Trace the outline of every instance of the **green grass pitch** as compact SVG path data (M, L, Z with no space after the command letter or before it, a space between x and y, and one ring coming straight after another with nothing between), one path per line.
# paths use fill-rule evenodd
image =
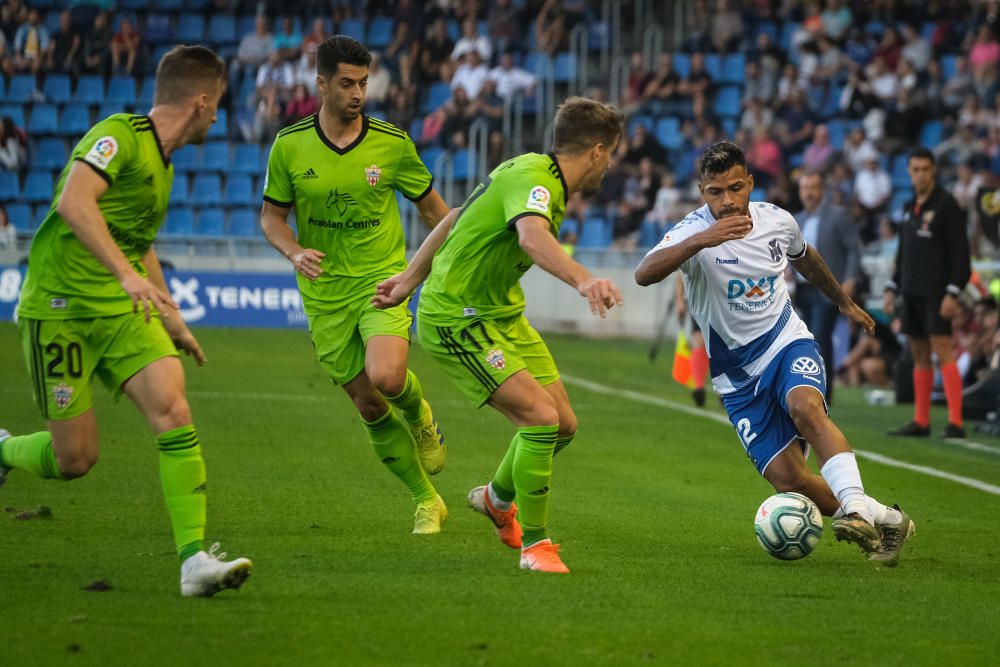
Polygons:
M498 544L485 519L464 507L467 490L488 480L513 430L497 413L470 408L416 345L411 357L451 447L447 468L434 480L452 512L442 535L419 537L410 534L412 506L402 486L375 460L346 397L322 376L304 331L197 330L210 362L200 369L187 362L189 395L209 469L209 539L255 561L255 573L243 589L208 600L179 597L178 566L160 491L154 440L135 410L96 390L103 456L89 476L71 483L45 482L15 471L0 492L0 507L20 511L49 506L53 517L18 521L13 511L0 512L0 665L253 665L762 664L922 665L995 663L1000 641L1000 496L913 471L861 460L867 490L885 502L899 502L914 518L918 530L897 569L877 568L827 530L813 555L791 564L769 558L754 541L753 512L771 488L755 474L730 426L674 410L569 384L580 425L577 440L555 462L550 528L573 574L564 577L520 572L515 553ZM908 407L867 407L856 392L840 391L833 414L857 449L1000 485L1000 442L978 438L988 449L965 450L938 440L887 440L884 430L909 418ZM549 342L565 376L688 404L687 392L669 381L668 361L649 365L644 344L550 336ZM0 324L0 424L17 434L39 430L16 328ZM83 589L101 578L112 586L102 593ZM935 427L944 426L944 411L935 407Z

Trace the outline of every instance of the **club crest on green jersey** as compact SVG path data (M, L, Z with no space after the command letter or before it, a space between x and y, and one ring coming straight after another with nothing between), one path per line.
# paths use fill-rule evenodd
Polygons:
M60 410L65 409L68 405L72 398L73 392L73 388L62 382L53 387L52 391L56 404Z
M377 165L373 164L365 168L365 172L367 180L370 186L374 187L380 179L382 171Z
M498 370L503 370L506 366L504 353L500 350L495 348L488 351L486 357L486 361L493 367Z

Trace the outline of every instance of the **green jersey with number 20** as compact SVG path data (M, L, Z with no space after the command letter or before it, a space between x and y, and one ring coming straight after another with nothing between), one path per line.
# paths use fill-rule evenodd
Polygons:
M554 154L528 153L511 159L498 166L472 193L466 201L448 236L434 258L431 272L421 292L418 315L432 322L445 324L468 318L497 319L523 314L525 303L519 279L534 263L520 246L516 223L521 217L536 216L549 220L551 233L557 237L566 210L567 187Z
M113 239L139 275L147 275L141 260L151 246L166 214L173 177L173 166L163 157L155 129L149 116L116 114L96 124L77 144L55 187L51 208L34 236L29 257L29 266L21 294L18 312L20 317L43 320L62 319L88 319L120 315L133 311L131 299L112 275L80 241L56 210L67 178L73 165L79 160L108 182L108 188L98 201L98 206Z

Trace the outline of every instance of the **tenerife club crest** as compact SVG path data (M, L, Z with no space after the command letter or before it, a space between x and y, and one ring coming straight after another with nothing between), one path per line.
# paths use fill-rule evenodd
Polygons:
M382 171L377 165L373 164L365 168L365 172L367 180L370 186L373 187L377 184L380 179Z
M776 262L780 261L783 255L777 239L773 239L769 242L768 247L772 261Z

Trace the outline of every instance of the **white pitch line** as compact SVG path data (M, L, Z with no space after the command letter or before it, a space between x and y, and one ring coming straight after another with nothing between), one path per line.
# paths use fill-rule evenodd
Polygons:
M598 393L627 398L639 402L668 408L698 417L709 419L730 426L728 418L720 414L699 409L681 403L628 390L619 389L577 377L560 374L565 383L583 388ZM877 453L855 449L856 455L888 466L904 469L953 482L995 495L1000 495L1000 487L983 481L950 473L931 467L914 464L885 456Z
M1000 448L995 447L980 443L961 439L954 439L950 438L942 440L949 444L975 451L979 451L989 453L996 455L1000 455Z

